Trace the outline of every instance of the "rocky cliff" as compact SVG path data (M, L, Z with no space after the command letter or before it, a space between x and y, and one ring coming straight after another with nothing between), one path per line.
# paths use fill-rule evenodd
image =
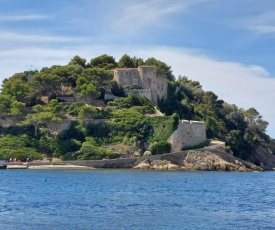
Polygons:
M244 161L222 151L222 149L219 150L215 149L203 149L199 150L193 150L175 153L165 154L156 156L152 156L141 160L134 168L137 169L145 169L168 170L184 170L188 171L192 170L213 171L243 171L241 172L250 171L262 171L263 169L249 162Z
M262 146L259 146L251 155L249 160L259 166L266 170L274 170L275 168L275 157L269 150Z

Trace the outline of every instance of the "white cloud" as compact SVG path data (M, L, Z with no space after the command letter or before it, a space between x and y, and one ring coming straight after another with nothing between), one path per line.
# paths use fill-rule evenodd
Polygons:
M172 16L177 13L181 12L181 13L191 6L198 3L209 1L212 0L192 0L194 1L186 0L176 0L172 1L158 0L151 0L147 1L136 1L128 3L124 5L120 9L116 9L117 17L113 17L113 25L114 29L119 31L126 32L130 34L135 34L139 33L143 29L149 30L155 27L170 27L172 26L168 19L171 15ZM143 35L146 36L146 34Z
M246 17L241 19L241 23L239 22L238 21L238 26L242 25L247 29L255 32L260 35L267 34L271 34L275 33L275 10L268 10L265 8L264 10L257 14L258 13L254 13L253 16Z
M4 42L2 44L8 41L8 43L13 42L19 42L18 45L22 42L29 42L27 43L36 42L69 42L78 41L78 42L86 40L84 39L86 38L74 37L54 36L44 35L40 34L28 34L16 33L4 31L0 31L0 41Z
M12 15L0 16L0 21L19 21L36 20L42 20L52 18L52 16L50 15L43 15L35 14L32 14L28 15Z
M250 27L250 29L255 31L260 34L262 34L275 33L275 24L274 26L268 25L258 25Z

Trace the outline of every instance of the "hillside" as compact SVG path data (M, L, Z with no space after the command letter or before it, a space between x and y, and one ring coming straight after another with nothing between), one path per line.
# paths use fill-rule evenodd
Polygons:
M171 146L167 141L169 137L177 127L179 119L193 120L205 122L208 139L217 139L226 142L226 151L244 160L248 160L259 165L268 159L259 158L259 149L263 149L273 156L275 149L275 141L265 133L268 124L256 109L252 108L245 110L225 102L212 92L205 92L198 81L191 80L184 76L179 76L176 81L170 66L154 58L144 59L125 55L117 62L112 56L106 55L93 58L88 62L77 55L65 66L44 67L40 71L36 70L17 73L3 81L0 97L0 158L6 159L15 158L23 161L27 159L40 159L44 156L50 158L54 156L66 160L109 159L123 157L142 156L144 152L150 151L153 155L170 152ZM132 85L120 85L114 78L114 68L137 68L142 65L147 66L156 66L157 75L167 80L160 80L168 85L161 97L154 101L135 94L125 95L126 90L140 90L140 87ZM106 95L111 96L114 100L106 100Z

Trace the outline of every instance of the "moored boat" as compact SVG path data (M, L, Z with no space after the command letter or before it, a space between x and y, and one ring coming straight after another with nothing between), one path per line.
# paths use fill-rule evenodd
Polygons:
M0 165L0 169L6 169L7 167L7 165Z
M8 161L4 160L0 160L0 169L6 169L7 167L7 165L6 164L2 164L2 163L6 163Z

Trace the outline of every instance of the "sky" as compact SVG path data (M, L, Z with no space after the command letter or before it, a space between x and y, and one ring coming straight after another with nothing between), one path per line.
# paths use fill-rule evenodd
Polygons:
M184 75L190 79L199 81L205 91L213 91L219 98L231 104L235 104L240 108L246 109L253 107L258 110L269 123L267 132L271 137L275 138L275 41L275 0L122 0L4 0L0 0L0 82L16 73L56 65L65 65L77 54L88 61L92 58L104 54L112 55L118 61L123 54L144 58L154 57L168 64L172 69L175 76Z

